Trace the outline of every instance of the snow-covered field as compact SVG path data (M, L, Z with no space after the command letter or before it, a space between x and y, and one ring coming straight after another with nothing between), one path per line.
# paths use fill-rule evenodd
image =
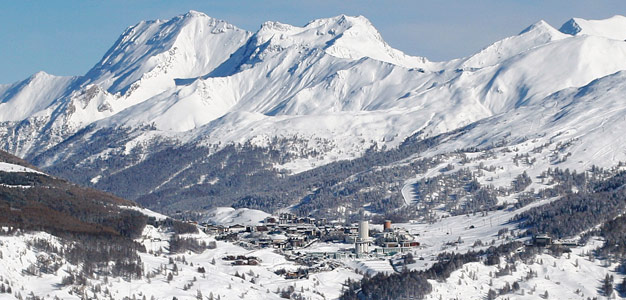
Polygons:
M512 286L514 282L518 282L520 290L500 296L496 299L583 299L591 298L606 299L605 295L599 293L601 282L607 274L614 276L616 282L621 282L622 275L614 271L616 264L602 260L590 259L588 253L592 252L595 246L599 246L601 242L594 240L585 247L574 248L572 253L555 257L549 254L540 254L530 263L515 262L515 271L499 277L495 276L496 272L505 267L505 263L493 266L486 266L481 263L469 263L453 273L445 282L430 280L434 291L425 299L485 299L488 291L501 289L506 285ZM623 299L615 290L611 299ZM530 271L536 273L530 278L526 277Z
M23 166L2 162L0 162L0 172L19 172L32 173L36 173L43 174L40 172Z
M146 272L157 271L155 277L149 279L107 278L91 278L88 283L92 286L101 285L103 291L108 290L112 299L121 299L127 297L165 299L188 299L195 298L199 290L206 298L212 294L214 298L229 299L281 299L276 290L287 290L290 286L309 299L332 299L340 296L342 284L349 278L357 281L361 276L344 267L312 274L306 279L287 279L274 273L277 269L297 270L298 266L281 255L276 253L272 249L248 250L230 243L217 242L217 248L198 253L189 252L171 255L169 254L153 255L159 248L166 249L170 233L161 232L151 226L147 226L140 241L146 246L148 253L140 254ZM66 263L54 274L43 274L39 276L29 276L24 271L32 264L36 264L38 257L49 257L49 254L27 247L26 241L36 239L44 239L61 246L54 237L44 233L29 233L16 236L0 236L0 275L11 287L13 295L5 294L0 293L0 299L12 299L18 293L25 297L32 292L39 297L69 299L81 299L76 294L71 292L71 286L60 286L62 277L67 275L65 270L69 268L81 270L77 267ZM257 257L261 262L256 266L235 266L222 258L228 255L241 255ZM85 290L89 298L104 298L104 294ZM199 233L195 238L208 242L216 240ZM178 272L174 271L174 266L168 262L173 257ZM166 276L170 273L175 274L169 283ZM201 274L198 270L202 266L206 272ZM241 274L243 278L234 275Z
M236 209L231 207L217 207L203 214L199 221L217 225L229 226L238 224L241 225L258 225L267 217L271 215L267 213L259 210L243 208Z

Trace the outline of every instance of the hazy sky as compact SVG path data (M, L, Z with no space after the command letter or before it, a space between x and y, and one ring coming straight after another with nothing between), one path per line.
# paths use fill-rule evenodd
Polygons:
M472 0L454 1L442 0L422 1L418 0L400 1L387 0L369 1L338 0L334 1L257 0L245 1L197 1L187 0L165 1L130 0L34 1L24 0L20 1L1 1L0 10L0 83L13 83L41 70L57 75L83 75L94 65L113 44L124 29L142 20L157 19L167 19L193 9L251 31L256 31L264 21L271 20L301 26L313 19L335 16L341 14L366 16L381 33L384 39L393 47L412 55L424 56L435 61L466 56L504 37L516 34L536 21L543 19L558 29L562 24L572 17L591 19L602 19L618 14L626 15L626 0L595 0L591 1L565 0Z

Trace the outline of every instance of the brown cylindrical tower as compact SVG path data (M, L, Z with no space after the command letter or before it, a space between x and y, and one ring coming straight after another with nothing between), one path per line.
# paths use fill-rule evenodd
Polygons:
M384 230L390 230L391 228L391 220L385 220L384 225Z

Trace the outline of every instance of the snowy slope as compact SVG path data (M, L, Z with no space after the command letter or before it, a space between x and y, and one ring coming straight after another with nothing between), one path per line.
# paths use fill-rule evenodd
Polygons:
M8 163L4 162L0 162L0 172L20 172L37 173L41 174L41 172L22 166Z
M584 171L594 166L611 168L626 160L626 152L622 149L625 141L622 130L626 125L626 107L623 102L623 95L626 91L626 74L624 70L593 81L584 87L566 89L551 95L536 104L521 107L510 113L503 113L477 122L462 133L421 154L425 157L449 153L450 158L416 178L409 179L403 183L402 195L408 204L417 199L411 187L418 179L434 177L441 174L440 170L448 164L475 170L494 169L483 173L479 178L480 183L500 187L508 187L515 176L526 172L534 179L548 168L556 168ZM464 152L457 149L465 149L468 145L501 153L496 156L487 155L483 157L473 151ZM519 164L514 161L517 155L527 155L532 164ZM461 162L464 155L471 157L475 160L468 163ZM532 188L539 190L547 187L533 182ZM514 198L505 201L515 202Z
M199 290L206 300L211 296L215 299L281 299L279 291L295 286L295 292L300 293L308 299L336 299L340 295L343 282L348 279L359 280L361 276L344 267L313 273L306 279L286 279L273 272L281 268L296 270L299 266L270 249L250 250L229 243L217 242L217 248L198 253L191 252L154 254L160 246L168 247L168 239L171 234L148 225L139 241L146 245L147 253L139 253L146 273L142 278L105 277L96 276L88 278L85 285L73 284L65 285L61 284L63 278L69 276L69 269L80 270L80 265L75 265L56 254L49 253L29 245L36 240L44 240L57 247L64 247L64 241L45 233L28 233L17 235L0 236L0 276L6 280L5 287L10 286L12 290L10 294L0 293L0 299L17 299L18 293L24 297L32 293L36 296L66 299L81 299L84 292L86 298L101 298L122 299L126 297L132 298L179 299L196 299ZM232 266L231 262L221 259L227 255L241 255L257 257L261 263L257 266ZM39 265L41 260L48 260L60 264L59 269L52 273L29 274L26 270L30 267ZM215 242L214 238L198 233L192 237L204 242ZM175 274L170 282L166 278L168 273ZM169 260L175 261L177 271L173 271L174 265ZM197 272L199 267L204 268L204 273ZM236 275L243 274L244 279Z
M278 91L272 90L271 82L291 82L283 73L272 73L267 80L263 73L256 75L252 82L259 82L259 88L242 86L235 91L254 90L253 94L242 98L234 109L263 113L247 117L250 121L241 120L241 114L234 115L232 124L230 113L218 123L211 123L205 128L211 132L219 132L212 135L213 139L244 141L259 135L270 135L278 133L288 136L295 132L331 138L342 145L338 148L346 149L362 140L372 140L393 146L407 136L419 130L432 134L442 133L490 116L540 102L547 96L564 88L584 85L595 79L626 68L626 45L620 42L594 37L566 38L554 30L547 30L557 36L558 40L548 43L533 44L531 49L516 49L517 54L496 65L476 70L470 70L455 74L425 74L409 70L404 70L374 62L363 62L356 66L334 72L333 67L339 66L335 61L323 70L330 70L324 83L309 82L306 89L297 90L298 86L281 85ZM486 55L490 48L467 60L468 64ZM325 60L318 60L313 65L325 66ZM307 72L301 75L295 70L297 77L309 78ZM235 80L244 74L238 74L228 78ZM373 74L371 80L361 74ZM439 85L437 80L443 80L446 84ZM519 35L528 35L532 29ZM291 95L283 90L292 91ZM224 122L231 126L224 127Z
M554 41L568 37L551 26L546 21L541 20L525 29L517 35L506 38L495 43L483 49L477 53L462 61L461 68L480 68L496 64L506 59L538 46Z
M281 114L306 115L348 110L355 111L377 109L386 98L398 98L406 93L406 87L399 86L394 92L388 92L384 95L366 95L371 92L380 93L376 87L370 87L375 81L386 80L393 84L411 79L402 79L408 71L403 68L360 59L364 57L371 57L400 64L407 64L408 57L385 44L370 23L363 17L355 18L343 16L335 18L315 20L303 28L272 22L265 23L258 32L253 35L248 43L232 55L222 68L201 79L180 81L180 86L121 113L119 118L115 118L110 123L121 124L154 123L159 129L181 131L197 128L230 112L256 112L272 116ZM350 39L357 39L371 47L351 43ZM373 74L372 78L360 78L362 74ZM354 99L346 103L346 97L366 99ZM226 66L235 66L232 70L226 70ZM389 74L398 69L399 75ZM422 60L415 58L416 64Z
M110 116L174 87L175 79L195 77L208 73L228 58L230 54L242 45L251 34L223 21L211 18L202 13L192 11L188 13L168 20L159 20L140 23L127 29L99 63L83 76L75 78L57 78L41 72L24 81L2 89L0 96L0 121L15 121L7 126L16 126L19 121L28 120L27 124L19 129L30 133L14 135L13 145L4 145L4 148L23 156L27 153L52 146L93 122ZM53 140L41 145L36 137L32 136L38 134L44 135ZM31 135L28 139L23 135Z
M559 163L560 168L586 169L593 164L609 168L626 159L626 153L621 150L624 140L621 128L626 126L624 114L626 107L623 102L623 95L626 90L626 73L622 71L596 80L583 87L564 90L548 97L538 104L517 109L514 114L503 114L480 121L472 130L454 140L436 147L436 151L446 152L470 144L479 145L483 141L491 141L482 145L486 146L504 139L512 141L512 145L522 145L527 149L548 143L550 150L570 154L571 158ZM537 153L536 156L548 158L546 154ZM564 147L556 147L560 142ZM546 165L539 164L538 168Z
M579 18L572 18L561 27L560 31L567 34L576 35L590 35L599 36L622 41L626 39L626 17L619 15L617 15L610 18L602 20L587 20Z
M227 59L231 53L242 45L251 34L224 21L215 19L197 11L191 11L185 14L168 20L144 21L127 29L113 46L95 66L86 74L84 79L87 84L97 84L111 93L146 93L135 98L148 98L172 86L174 78L188 78L200 76L208 73Z
M29 117L43 110L52 104L56 100L64 95L70 87L76 80L76 77L61 77L48 74L44 72L39 72L26 79L17 83L0 88L0 122L7 121L20 121Z
M260 30L255 34L255 42L257 46L265 44L274 49L287 48L296 46L304 49L309 48L319 48L336 57L354 60L366 57L407 67L423 67L429 64L425 58L417 57L411 57L389 46L369 21L363 16L354 17L342 15L331 18L314 20L303 27L294 26L277 22L267 22L262 25Z
M541 254L537 256L529 263L519 262L514 263L516 270L503 276L494 276L498 271L503 269L505 264L501 264L494 266L487 266L481 263L470 263L463 266L460 270L453 272L448 281L429 281L433 286L433 292L424 299L486 299L487 292L491 289L496 291L503 288L507 285L511 286L516 281L519 285L519 290L499 296L495 299L546 299L546 290L548 294L547 299L580 299L595 298L602 299L606 296L599 292L600 284L607 274L620 279L619 274L612 270L617 266L609 261L589 259L587 253L593 249L594 245L601 244L601 241L595 241L588 246L573 249L572 253L556 257L550 254ZM624 299L622 295L614 291L611 299ZM526 277L530 271L536 272L536 276L530 278Z
M138 253L145 271L141 277L88 276L83 284L60 284L71 272L78 275L82 266L71 263L63 256L45 251L33 245L33 241L43 241L59 248L68 246L67 242L43 232L24 232L0 235L0 274L6 287L11 287L12 292L0 294L3 299L17 299L17 294L54 297L65 299L98 298L122 299L126 298L193 299L200 293L204 296L225 299L280 299L280 291L290 287L309 299L336 299L341 295L346 279L358 280L363 277L356 273L394 273L389 260L399 260L401 255L379 260L369 258L357 259L326 260L334 266L310 272L308 278L288 279L274 273L279 269L296 270L302 266L272 249L247 249L232 243L218 241L202 233L183 236L205 242L216 242L216 248L195 252L170 253L167 249L173 232L147 225L137 241L146 247L146 253ZM499 264L489 266L482 262L473 262L462 265L445 280L429 280L434 289L425 299L484 299L489 289L498 290L517 281L521 288L496 299L541 299L547 289L551 299L577 299L601 296L599 287L606 274L614 275L620 283L622 274L615 271L617 263L590 256L594 249L602 245L602 240L593 237L586 245L574 248L571 254L555 255L542 251L528 261L501 259ZM421 246L412 251L417 262L407 265L410 270L427 270L440 252L462 253L488 248L490 244L499 245L510 241L517 233L513 232L501 236L498 232L505 228L515 229L515 225L508 221L517 211L502 210L487 216L460 216L445 218L430 224L394 224L393 228L403 228L418 236ZM241 255L258 258L260 265L235 265L223 258L228 255ZM308 251L336 251L341 247L349 247L353 245L315 243ZM497 275L509 262L516 268L509 273ZM58 264L55 271L45 271L45 262ZM475 246L477 240L482 240L484 246ZM528 276L529 271L537 272L536 276ZM624 299L616 292L615 299ZM169 273L173 274L171 281L167 279Z
M623 42L592 36L582 36L562 40L545 45L520 54L506 61L489 71L477 72L481 78L470 78L473 82L478 82L481 87L480 93L485 98L481 101L495 113L505 112L517 107L538 101L552 93L570 87L580 87L598 78L626 69L626 46Z
M116 113L160 94L175 87L175 80L198 77L208 73L221 64L252 35L224 21L211 18L200 12L192 11L169 20L159 20L140 23L127 29L99 63L94 66L82 79L84 89L96 89L100 97L95 101L99 111L105 110ZM84 116L78 117L86 124L112 114L100 116L93 110L82 112ZM191 112L194 108L187 107Z
M217 207L207 212L200 218L200 222L205 222L218 225L229 226L238 224L241 225L258 225L267 217L271 215L267 213L259 210L243 208L235 209L231 207Z

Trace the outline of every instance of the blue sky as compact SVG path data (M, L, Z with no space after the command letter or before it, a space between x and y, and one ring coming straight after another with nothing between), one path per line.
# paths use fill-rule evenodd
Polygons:
M626 14L626 0L597 0L591 1L567 0L528 0L522 1L494 0L456 1L444 0L422 1L418 0L338 1L289 1L285 0L249 1L194 1L190 0L162 1L133 0L25 1L2 1L0 7L0 83L9 83L21 80L40 70L57 75L82 75L97 62L118 37L124 29L142 20L155 19L167 19L193 9L227 21L241 28L255 32L263 21L272 20L300 26L313 19L335 16L341 14L366 16L381 33L384 39L392 46L412 55L425 56L431 60L445 60L468 55L504 37L516 34L536 21L543 19L558 29L560 25L572 17L591 19L607 18L616 14Z

